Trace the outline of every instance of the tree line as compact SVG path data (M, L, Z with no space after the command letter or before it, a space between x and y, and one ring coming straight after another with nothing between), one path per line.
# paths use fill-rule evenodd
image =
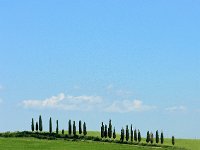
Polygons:
M39 119L39 124L38 122L34 123L34 119L32 117L31 128L32 132L36 131L37 133L38 131L41 132L43 131L43 127L42 118L40 114ZM73 126L72 127L72 123L70 119L68 122L68 135L72 135L76 136L77 134L76 124L74 120L73 122ZM78 132L81 136L82 133L85 137L87 134L87 130L86 123L84 122L82 127L82 122L83 121L79 120L79 128ZM52 119L50 116L49 123L49 132L50 134L53 133L52 120ZM57 119L56 122L56 134L59 134L59 124ZM62 134L65 134L63 133L65 132L63 128L61 131Z
M134 129L134 131L133 132L133 127L131 123L130 130L128 125L126 125L126 129L125 129L122 127L120 135L120 141L122 142L126 141L127 142L129 141L134 142L132 141L140 143L142 139L140 130ZM101 123L101 138L113 138L114 140L116 139L116 135L115 126L112 131L112 123L110 119L108 127L107 124ZM164 142L164 135L162 130L160 136L158 130L157 129L155 139L156 144L163 144ZM154 134L151 132L147 131L146 139L146 143L149 143L153 144L154 142ZM174 146L175 142L175 138L176 137L172 136L172 143Z
M133 131L133 126L131 123L130 127L130 131L129 128L129 126L127 124L125 129L122 127L120 135L120 140L122 143L126 141L127 142L136 142L140 143L142 139L140 130L135 128ZM68 123L68 135L73 136L71 135L76 136L78 132L79 135L82 135L82 133L85 137L87 134L87 129L85 121L82 126L82 120L79 120L78 127L78 131L77 130L75 121L73 121L73 125L71 120L69 120ZM101 128L100 135L102 139L107 139L107 138L116 140L117 135L115 129L115 127L113 128L111 119L110 118L108 125L108 126L102 122L101 124ZM155 143L158 144L163 144L164 142L164 135L162 130L160 135L159 137L159 132L157 129L155 136L155 138L153 132L151 132L147 131L146 139L146 143L150 143L153 144L155 139ZM32 132L36 131L36 132L40 131L41 132L43 131L43 127L42 118L40 114L39 119L39 121L34 124L34 119L32 118L31 128ZM52 120L50 116L49 123L49 132L50 134L53 132L52 125ZM56 134L59 134L59 124L57 119L56 122ZM175 138L176 137L172 136L172 143L174 146L175 142ZM60 132L64 135L65 132L63 128Z

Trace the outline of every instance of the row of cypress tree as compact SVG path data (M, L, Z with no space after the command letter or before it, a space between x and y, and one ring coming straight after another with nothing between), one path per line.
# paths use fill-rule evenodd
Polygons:
M136 128L133 132L133 127L131 123L130 134L129 131L128 125L126 125L126 132L125 132L123 127L122 127L120 136L120 140L123 142L125 138L126 142L127 140L128 142L130 137L130 141L133 142L133 140L136 142L141 142L141 134L139 129L137 132Z
M132 143L134 139L135 142L141 142L141 135L140 130L136 130L136 128L133 132L133 127L131 123L130 134L128 125L126 125L126 132L125 132L123 127L122 127L120 136L120 140L123 142L125 141L123 140L129 141L129 136ZM102 122L101 129L101 138L111 138L116 139L116 135L115 126L112 131L112 123L110 118L108 126ZM38 133L38 129L41 133L43 130L42 118L40 114L39 119L39 121L35 123L37 124L34 127L34 119L32 118L31 128L32 132L37 131ZM73 134L75 137L77 134L75 121L73 121L73 127L70 119L68 122L68 134L71 135ZM79 122L79 128L78 132L81 136L82 132L84 136L87 135L87 130L85 121L83 124L83 130L82 127L82 123L80 119ZM164 142L164 135L162 131L160 136L159 138L159 133L157 129L156 133L155 140L158 145L159 141L162 145ZM152 132L147 131L146 142L149 143L153 144L154 142L154 136ZM49 123L49 132L51 135L52 131L52 120L50 116ZM56 134L59 134L59 131L58 120L56 120ZM174 146L175 142L175 138L176 137L172 136L172 143ZM62 134L64 134L64 129L62 129Z
M136 142L141 142L141 135L140 130L136 130L136 128L133 132L133 127L131 123L130 134L129 132L129 128L127 124L126 127L126 132L122 126L120 137L120 139L123 143L125 141L123 140L129 141L129 137L131 142L133 142L133 140ZM101 138L111 138L116 139L116 135L115 126L113 130L112 129L112 124L111 120L109 120L109 124L108 126L102 122L101 127ZM164 142L164 135L162 130L161 134L159 138L159 133L157 129L156 134L155 141L157 144L159 143L163 144ZM147 131L147 133L146 142L149 143L153 144L154 142L154 136L152 132ZM172 137L172 142L173 146L175 143L175 139L173 135Z
M43 130L42 118L40 114L39 119L39 124L37 121L34 127L34 120L32 117L31 129L33 133L35 131L38 132L38 129L41 133ZM72 135L73 132L74 137L77 133L76 132L76 125L74 120L73 122L73 126L72 128L71 120L69 120L68 123L68 134L71 135ZM80 119L79 121L79 133L81 136L82 132L84 136L87 135L87 129L86 124L84 121L83 126L83 130L82 127L82 123ZM51 135L52 131L52 120L50 116L49 123L49 132ZM56 134L59 134L59 129L58 120L56 120ZM64 129L62 129L62 134L64 134Z

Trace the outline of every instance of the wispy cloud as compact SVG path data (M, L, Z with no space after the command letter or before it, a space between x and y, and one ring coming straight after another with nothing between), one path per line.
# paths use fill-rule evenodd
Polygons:
M84 95L78 96L66 95L63 93L61 93L56 96L53 96L49 98L42 100L26 100L22 101L22 105L27 108L55 108L67 110L77 110L84 111L93 109L96 105L101 103L102 102L102 98L98 96L88 96Z
M107 112L114 112L123 113L137 111L139 112L148 111L156 108L156 106L147 105L143 104L144 103L140 100L135 100L131 101L127 100L122 100L124 101L115 101L109 106L104 110Z
M110 112L121 113L132 112L136 111L137 112L149 111L157 108L156 107L156 106L144 104L141 100L131 100L133 101L128 100L116 101L112 101L110 104L105 101L101 96L81 95L80 96L66 95L63 93L61 93L56 96L52 96L52 97L41 100L31 100L33 99L21 101L22 106L26 108L45 108L58 109L72 111L76 110L81 111L93 111L91 110L99 111Z
M180 105L181 106L174 106L165 108L166 111L171 112L184 112L188 109L184 106Z
M119 88L121 89L116 88L113 84L110 84L105 87L107 88L105 88L108 93L111 94L122 97L128 97L132 95L133 93L131 91L123 89Z

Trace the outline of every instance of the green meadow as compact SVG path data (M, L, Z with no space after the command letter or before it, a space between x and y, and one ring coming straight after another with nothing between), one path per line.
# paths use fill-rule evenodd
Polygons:
M176 143L175 146L169 147L160 147L142 146L138 145L120 144L117 143L99 142L87 140L83 140L77 141L60 139L54 140L38 139L29 137L25 137L15 138L11 137L9 138L1 137L0 140L0 150L36 150L34 149L43 150L108 150L150 150L155 150L159 149L166 150L172 150L170 149L177 150L182 150L186 149L191 150L200 150L200 140L180 139L176 139ZM88 134L90 136L99 136L99 132L89 131ZM165 141L164 145L168 145L171 146L171 139L165 139ZM142 139L142 142L145 143L145 139ZM119 135L116 136L119 138Z

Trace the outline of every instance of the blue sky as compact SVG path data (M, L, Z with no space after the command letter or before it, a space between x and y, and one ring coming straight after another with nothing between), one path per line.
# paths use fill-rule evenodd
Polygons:
M200 138L200 122L199 118L200 112L200 45L199 41L200 37L199 2L182 0L172 1L124 1L120 0L96 1L64 1L12 1L0 0L0 116L1 120L0 131L30 130L31 117L38 119L39 114L43 115L44 127L48 131L48 120L51 115L54 121L59 119L61 128L67 129L67 123L68 119L86 121L89 130L99 130L101 121L107 122L111 119L118 132L122 126L132 123L134 127L140 129L144 137L147 131L163 130L167 137L173 136L181 138Z

